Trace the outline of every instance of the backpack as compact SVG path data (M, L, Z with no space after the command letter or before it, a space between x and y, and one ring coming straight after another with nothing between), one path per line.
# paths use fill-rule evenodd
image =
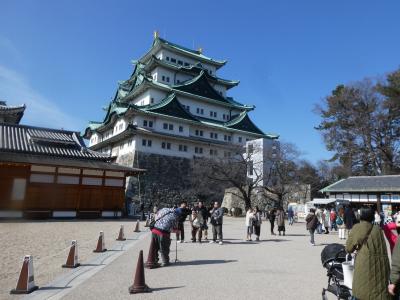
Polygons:
M338 225L342 225L343 223L343 219L339 216L337 216L336 221L337 226Z

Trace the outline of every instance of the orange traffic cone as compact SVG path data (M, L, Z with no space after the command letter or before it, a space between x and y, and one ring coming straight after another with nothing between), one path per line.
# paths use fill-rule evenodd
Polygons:
M151 238L150 249L149 247L148 258L145 267L149 269L152 269L160 267L160 265L157 261L156 263L156 254L155 243L153 238Z
M10 293L13 294L27 294L32 292L38 289L34 282L33 261L33 257L30 255L25 255L17 284L16 289L11 290Z
M140 225L139 220L137 220L136 225L134 232L140 232L139 225L139 223Z
M145 283L144 265L143 262L143 250L141 250L139 254L136 270L133 285L129 287L129 293L133 294L140 293L147 293L151 292L151 290Z
M92 251L94 252L104 252L108 250L105 248L104 233L103 231L100 231L99 237L98 239L97 246L95 250Z
M125 241L126 239L124 235L124 227L122 224L120 227L118 238L115 240L120 241Z
M75 268L81 265L78 262L78 249L77 242L76 240L72 240L70 250L67 259L66 264L62 265L63 268Z

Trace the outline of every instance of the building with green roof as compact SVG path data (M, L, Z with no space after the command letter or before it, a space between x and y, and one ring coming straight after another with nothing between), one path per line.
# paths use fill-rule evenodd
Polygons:
M217 71L226 64L226 60L218 60L205 56L202 50L189 49L163 39L156 34L151 48L140 59L133 61L134 69L129 79L119 82L113 100L106 106L104 120L90 121L84 133L84 137L89 140L89 149L109 154L119 163L149 168L155 167L140 165L140 155L144 154L156 157L187 159L191 160L196 157L219 158L229 157L233 149L241 146L245 147L247 142L258 139L264 139L272 145L278 139L278 135L266 133L254 124L249 115L256 106L244 104L227 95L228 90L239 85L239 80L231 80L218 77Z

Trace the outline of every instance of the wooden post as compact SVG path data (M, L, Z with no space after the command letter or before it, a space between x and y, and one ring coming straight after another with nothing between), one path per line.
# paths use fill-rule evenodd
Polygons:
M377 195L377 212L380 214L382 210L381 203L381 195L379 192Z

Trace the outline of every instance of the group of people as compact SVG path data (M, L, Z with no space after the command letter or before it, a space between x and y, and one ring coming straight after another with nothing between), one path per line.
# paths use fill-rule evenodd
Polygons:
M285 225L285 211L281 207L277 209L274 208L267 212L266 218L269 220L271 227L270 225L271 231L271 235L276 235L274 231L276 221L278 228L278 234L281 235L285 235L286 230Z
M159 251L161 255L161 262L160 266L165 266L169 265L170 261L169 255L171 242L171 232L175 232L179 241L184 243L184 223L188 215L192 230L192 242L197 242L201 243L203 235L208 239L208 220L212 227L212 239L209 243L214 243L218 242L221 246L223 243L223 232L222 234L223 216L224 213L218 202L214 202L213 207L209 209L206 208L201 201L192 209L188 209L186 201L182 201L178 208L162 208L152 214L150 223L150 227L152 234L152 239L155 246L155 257L158 264L159 258Z
M341 239L345 239L344 230L348 235L345 247L347 253L352 254L354 261L354 271L352 289L353 299L399 299L400 287L400 243L398 243L398 237L400 233L400 216L395 221L389 217L383 222L376 222L376 215L372 209L368 208L362 208L357 210L346 207L338 210L334 219L339 231L339 236ZM315 246L314 237L314 233L320 224L318 214L315 209L310 209L310 213L306 216L306 226L310 233L311 244ZM389 244L389 248L392 255L392 262L390 266L385 236ZM342 228L343 233L340 232Z
M312 245L315 245L314 240L314 236L315 232L318 234L329 234L329 230L334 231L332 230L338 231L338 237L342 240L346 239L346 232L349 233L354 225L359 222L360 218L358 210L347 207L346 208L340 207L337 211L333 208L323 208L325 209L318 208L316 209L312 208L306 218L306 227L310 234L311 239L310 241Z

